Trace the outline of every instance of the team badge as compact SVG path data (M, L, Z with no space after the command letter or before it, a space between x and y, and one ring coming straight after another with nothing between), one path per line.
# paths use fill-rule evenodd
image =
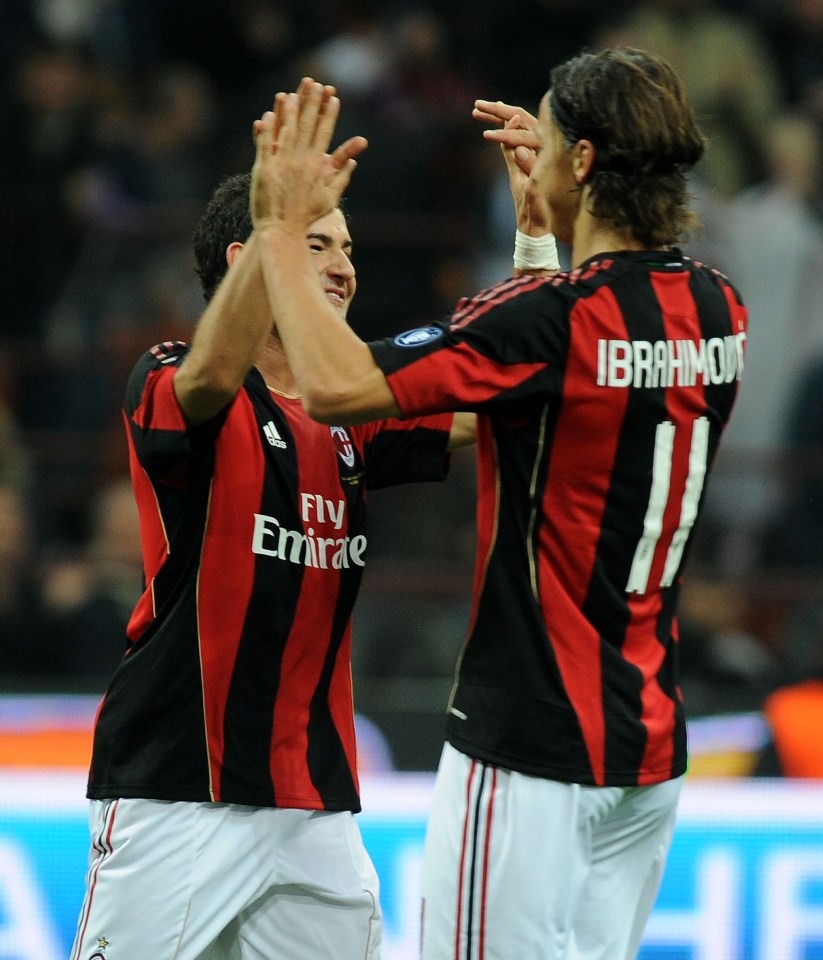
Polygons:
M397 335L394 339L395 344L402 347L418 347L437 339L443 335L443 328L436 326L427 326L413 329Z
M345 465L350 468L354 466L355 462L355 453L353 444L347 432L343 427L337 426L331 426L330 431L335 444L336 450L338 455Z

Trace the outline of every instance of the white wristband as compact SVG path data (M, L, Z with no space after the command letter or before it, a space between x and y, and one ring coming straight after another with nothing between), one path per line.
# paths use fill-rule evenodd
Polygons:
M556 241L554 235L550 233L540 237L532 237L517 230L515 237L514 256L513 260L515 270L559 270L560 266L557 251Z

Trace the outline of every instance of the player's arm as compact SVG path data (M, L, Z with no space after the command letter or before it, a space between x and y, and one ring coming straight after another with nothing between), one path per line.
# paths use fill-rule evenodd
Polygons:
M232 244L226 254L230 266L197 325L190 350L174 377L174 391L187 422L193 426L206 422L231 402L254 363L272 326L272 318L260 267L259 239L252 236L246 244Z
M260 240L264 282L274 320L305 407L310 416L325 423L358 423L400 415L400 410L384 376L368 348L330 304L316 281L316 273L303 237L307 226L337 205L356 165L354 158L368 145L363 138L353 138L329 156L327 152L339 109L339 100L325 95L320 83L301 87L303 94L277 95L274 111L266 113L255 125L256 157L252 175L251 207L255 233Z
M455 413L449 439L448 448L449 452L472 444L476 442L476 415L471 413Z

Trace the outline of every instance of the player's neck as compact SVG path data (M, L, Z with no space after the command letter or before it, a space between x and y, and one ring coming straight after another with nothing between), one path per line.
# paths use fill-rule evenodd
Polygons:
M269 389L277 395L290 399L299 399L299 392L280 341L274 337L269 337L256 365Z
M576 267L594 256L620 250L645 250L645 246L628 233L615 230L582 209L575 224L572 252L572 266Z

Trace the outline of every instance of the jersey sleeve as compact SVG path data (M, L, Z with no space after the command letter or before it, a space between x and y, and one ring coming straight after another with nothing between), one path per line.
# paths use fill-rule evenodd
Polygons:
M134 453L140 465L153 481L170 483L179 486L189 463L194 459L204 459L213 447L214 441L225 418L224 414L195 429L188 428L173 388L173 376L188 351L188 345L178 342L169 342L153 347L138 360L127 382L124 401L124 414Z
M405 420L389 419L350 428L361 449L365 468L365 481L367 489L376 489L405 483L427 481L443 481L447 476L451 458L447 450L453 418L451 412Z
M560 377L568 346L568 328L563 300L549 279L513 278L459 303L449 323L437 323L369 344L377 365L381 368L404 416L419 415L443 410L493 412L550 392Z

